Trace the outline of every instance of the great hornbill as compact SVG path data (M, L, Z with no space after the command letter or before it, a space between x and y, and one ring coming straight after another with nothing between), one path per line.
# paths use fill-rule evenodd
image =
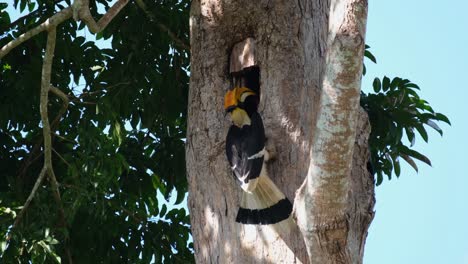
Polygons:
M265 163L268 159L269 154L265 148L265 133L262 119L257 110L258 109L259 97L253 90L245 87L236 87L226 93L224 104L225 111L230 114L232 124L228 132L226 139L226 154L232 170L243 190L242 198L236 221L243 224L274 224L286 219L290 216L292 209L292 204L271 180L268 176Z

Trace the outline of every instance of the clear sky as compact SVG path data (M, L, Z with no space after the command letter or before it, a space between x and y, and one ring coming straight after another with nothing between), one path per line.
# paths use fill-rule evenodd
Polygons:
M371 46L371 50L377 58L378 64L366 63L368 72L363 82L363 90L369 90L374 77L386 75L390 77L398 76L410 79L421 87L420 96L428 101L436 111L446 114L452 122L452 126L441 124L444 134L442 138L435 132L429 134L429 145L421 139L416 141L416 149L431 159L433 167L418 163L420 169L418 174L408 166L403 167L400 178L385 182L376 188L376 214L370 229L365 251L364 264L412 264L416 263L433 264L468 264L468 176L466 164L468 160L466 153L468 146L467 134L468 128L468 83L465 78L468 74L468 1L464 0L434 1L412 0L394 0L392 1L370 1L366 43Z

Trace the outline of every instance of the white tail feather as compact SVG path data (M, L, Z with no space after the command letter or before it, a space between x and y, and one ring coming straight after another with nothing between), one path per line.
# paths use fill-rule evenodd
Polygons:
M275 204L279 201L285 198L285 196L273 182L268 176L266 169L264 164L260 175L257 179L256 188L249 193L247 192L243 192L241 203L241 207L248 209L263 209L271 206Z
M258 178L254 179L257 187L250 192L243 192L241 200L241 205L237 214L236 221L240 223L247 224L275 225L280 224L285 226L279 229L284 229L290 225L283 220L290 219L292 205L290 202L268 176L266 169L265 163ZM285 222L284 225L280 223Z

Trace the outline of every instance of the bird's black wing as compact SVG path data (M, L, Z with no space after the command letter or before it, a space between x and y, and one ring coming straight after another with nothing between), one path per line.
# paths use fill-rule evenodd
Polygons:
M262 120L259 114L255 112L251 116L251 125L246 125L240 128L234 125L231 126L228 132L226 140L226 154L234 174L241 183L242 184L247 184L249 180L259 177L263 163L263 154L265 139L264 129Z

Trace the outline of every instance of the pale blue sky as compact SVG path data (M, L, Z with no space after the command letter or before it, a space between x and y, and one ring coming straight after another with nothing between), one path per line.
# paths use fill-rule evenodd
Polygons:
M452 122L452 126L441 124L445 134L442 138L435 132L429 134L429 144L424 143L422 139L416 141L416 149L425 154L432 160L433 168L418 162L420 169L418 174L407 166L402 169L401 178L383 182L376 190L376 215L369 231L364 260L364 264L412 264L416 263L433 264L468 264L468 174L464 165L468 162L466 152L468 145L467 135L468 127L468 90L466 78L468 69L468 1L464 0L434 1L412 0L413 1L395 0L391 1L370 1L366 43L371 46L371 50L377 58L379 64L366 63L368 72L363 82L363 89L370 88L373 77L386 75L390 77L398 76L410 79L421 87L420 96L428 101L436 111L446 114Z

